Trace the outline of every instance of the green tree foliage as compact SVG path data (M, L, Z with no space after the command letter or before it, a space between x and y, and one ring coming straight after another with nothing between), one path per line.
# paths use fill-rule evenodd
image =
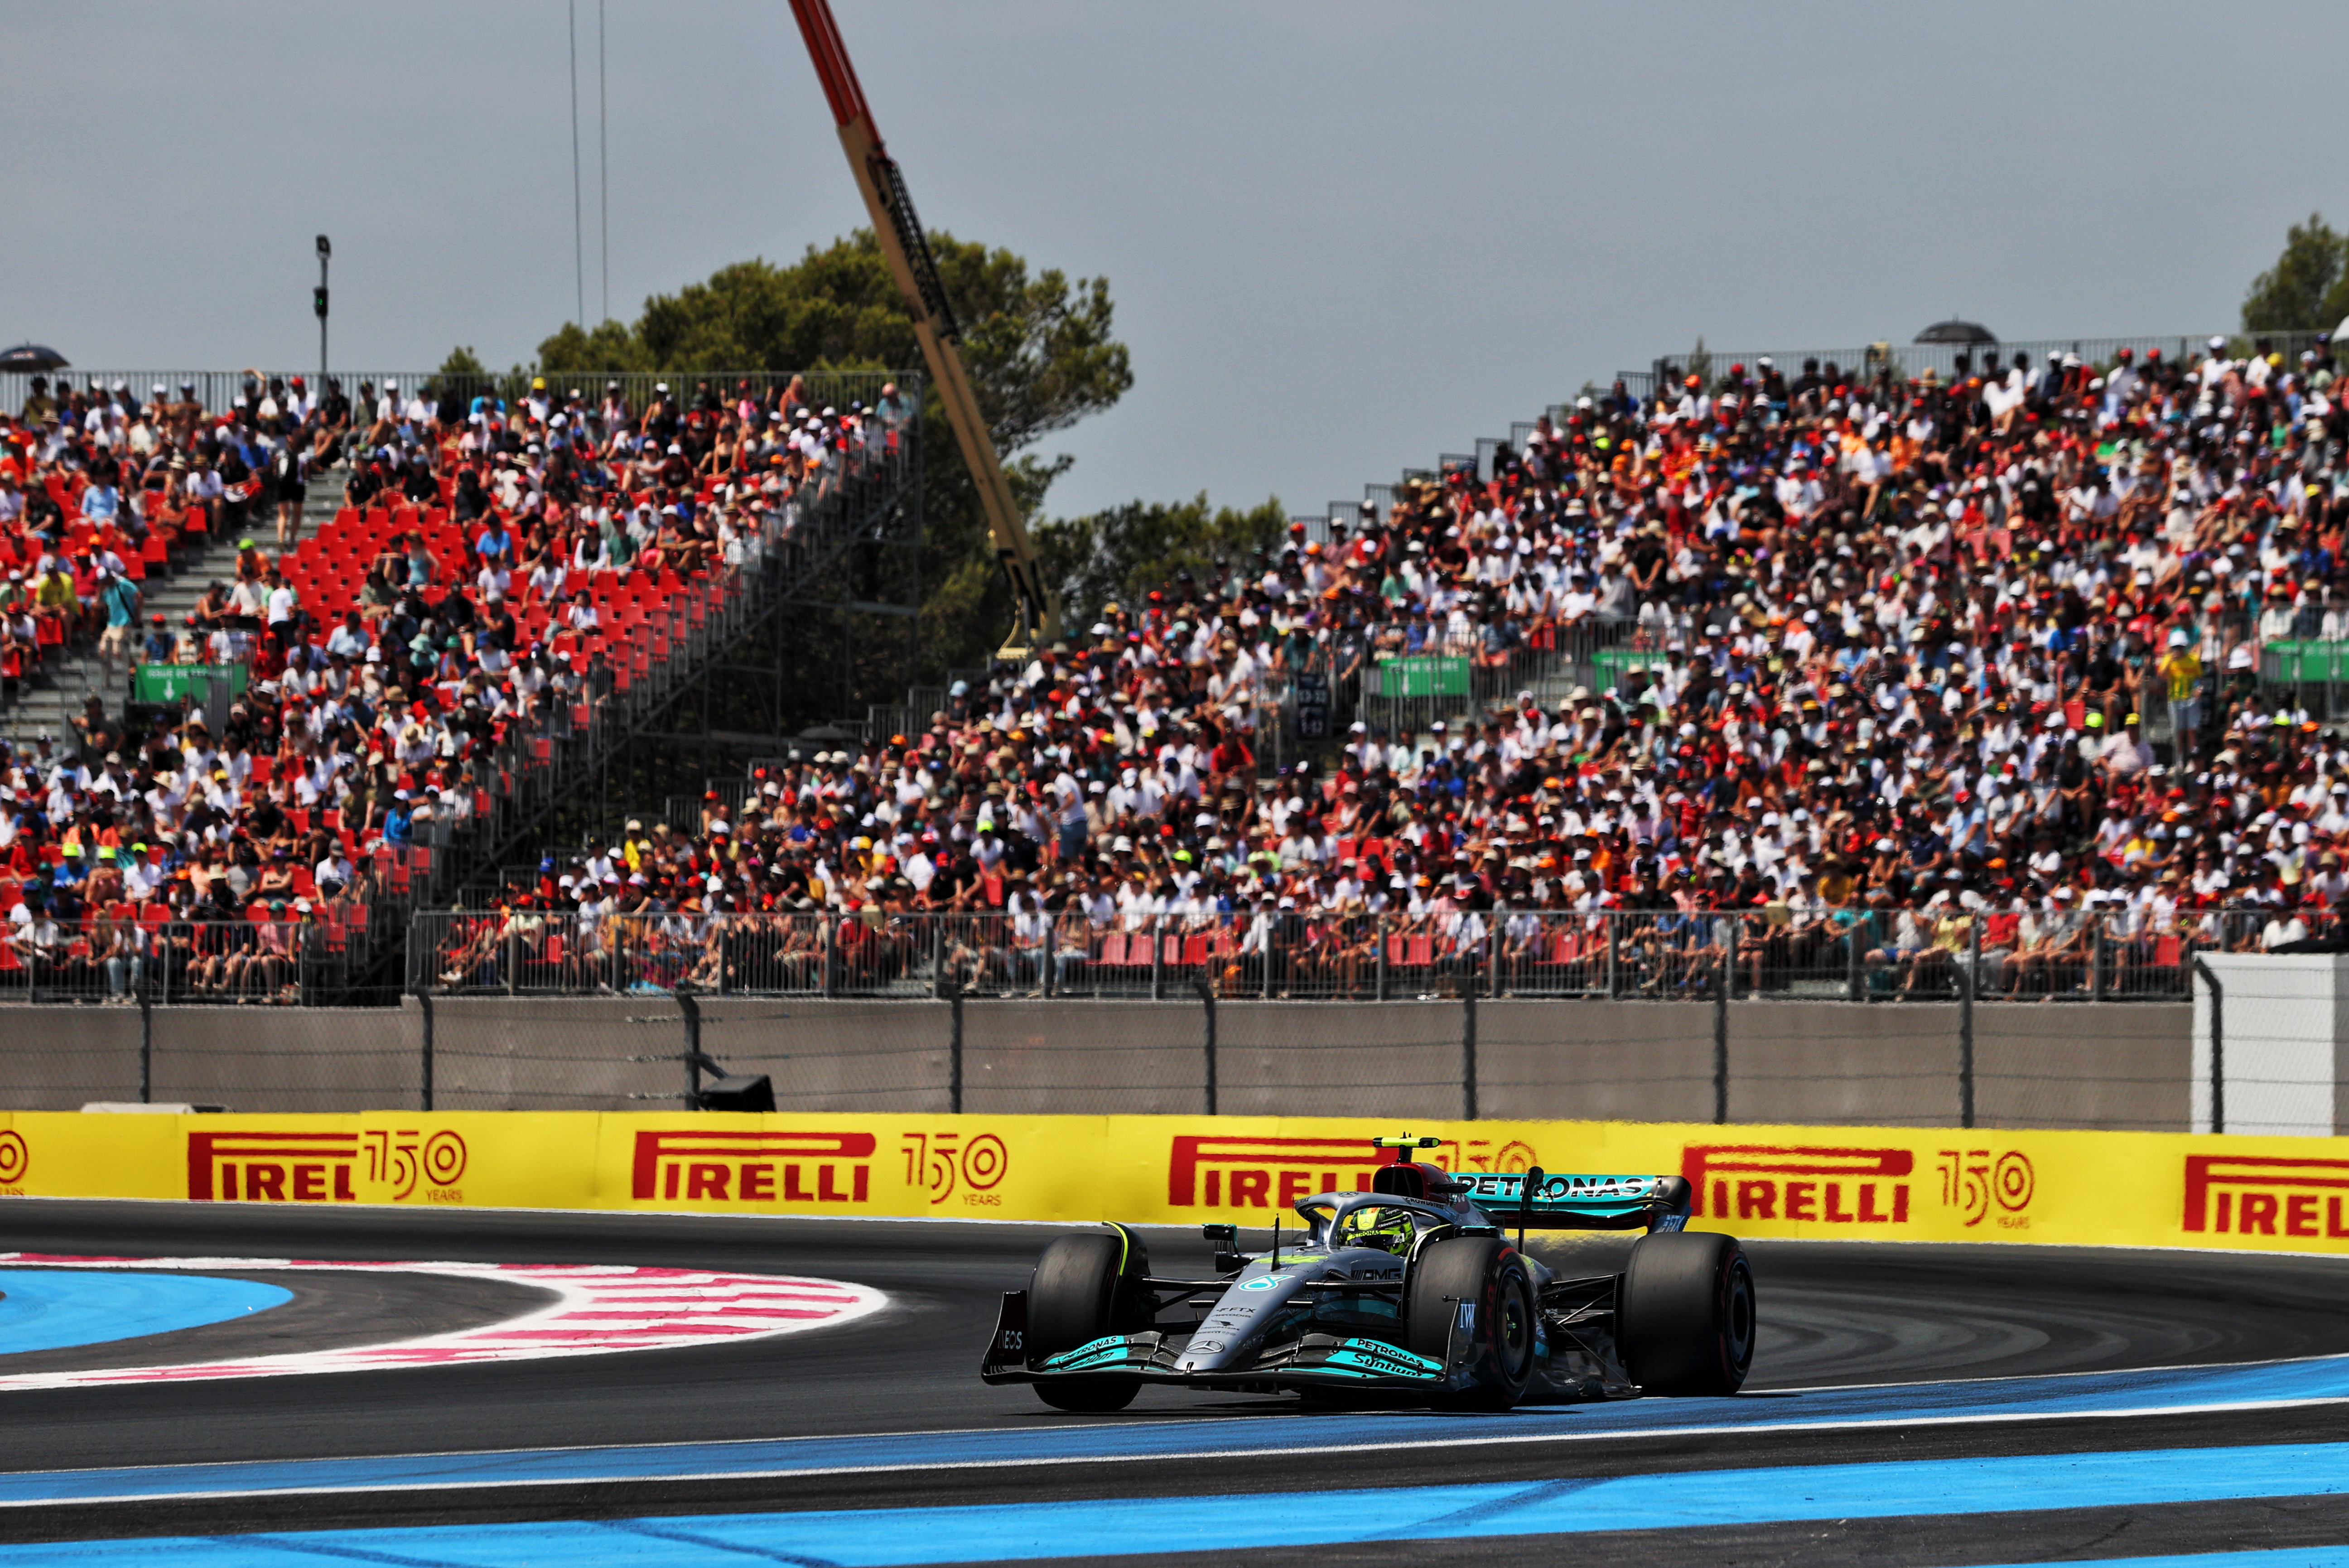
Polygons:
M701 283L649 300L635 324L605 323L590 331L570 323L540 345L541 369L547 374L920 368L921 357L912 323L873 234L865 229L783 266L758 259L724 267ZM1113 309L1105 278L1071 279L1057 269L1035 272L1017 254L933 232L931 246L963 331L961 353L1016 493L1033 519L1067 460L1047 462L1019 455L1041 437L1112 406L1133 385L1128 349L1112 336ZM926 664L933 670L980 662L1014 622L1009 589L996 563L976 491L933 389L926 400L922 628Z
M1133 599L1186 570L1204 580L1220 559L1237 562L1274 547L1283 535L1288 517L1278 497L1244 511L1225 507L1211 510L1205 491L1190 501L1167 504L1135 501L1086 516L1056 521L1039 530L1038 547L1047 576L1061 583L1068 613L1074 622L1089 621L1107 601Z
M464 378L479 378L487 376L490 372L471 346L454 347L435 373L436 379Z
M2349 254L2344 254L2344 237L2332 230L2318 213L2312 213L2305 224L2292 224L2276 265L2254 278L2241 306L2241 322L2245 332L2330 329L2349 311Z

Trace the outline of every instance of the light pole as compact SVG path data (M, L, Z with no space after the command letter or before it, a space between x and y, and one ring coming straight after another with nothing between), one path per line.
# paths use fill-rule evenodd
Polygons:
M325 396L327 372L327 323L329 302L327 281L331 245L328 235L318 234L315 243L320 265L320 280L314 293L314 311L319 322L320 337L320 366L317 389L315 396L322 400Z

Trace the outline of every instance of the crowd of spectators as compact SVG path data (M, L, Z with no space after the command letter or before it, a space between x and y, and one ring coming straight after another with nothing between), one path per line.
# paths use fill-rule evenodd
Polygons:
M209 923L225 933L179 956L189 989L258 998L283 991L298 925L321 925L334 939L410 851L488 805L499 745L590 706L666 649L642 599L730 581L749 561L788 542L801 498L822 495L912 414L891 386L873 408L820 406L802 384L675 393L665 382L639 410L613 384L600 399L535 381L525 395L361 383L354 399L338 383L248 375L239 400L205 409L193 389L36 381L18 411L0 411L0 668L12 690L35 666L97 638L112 692L118 666L204 665L235 670L225 707L92 700L67 733L0 747L0 969L79 979L125 1000L159 928ZM176 626L142 609L140 584L208 542L231 542L235 556ZM340 485L342 504L315 539L303 539L305 500L317 484Z
M1017 981L1161 952L1133 933L1185 932L1183 954L1338 992L1358 988L1381 951L1438 964L1577 960L1574 919L1622 910L1678 926L1680 948L1789 970L1863 964L1879 985L1946 984L1952 955L1983 950L1992 993L2040 994L2088 981L2090 938L2171 971L2194 946L2322 942L2349 879L2349 748L2324 717L2258 676L2260 649L2279 639L2348 638L2349 425L2329 347L2285 358L2215 339L2197 357L1961 360L1957 374L1764 361L1669 378L1653 399L1593 391L1493 467L1403 485L1391 508L1094 608L1062 645L955 689L926 727L767 770L740 805L715 791L697 820L630 824L610 846L546 860L504 920L468 928L446 954L451 978L520 929L593 981L618 915L670 922L700 981L740 962L793 972L859 943L919 963L923 912L995 917L1013 932L973 961ZM1609 678L1405 730L1361 695L1379 660L1425 653L1520 669L1605 647ZM1309 671L1332 692L1341 733L1320 757L1274 769L1269 730ZM779 917L753 952L711 912ZM1655 975L1711 973L1706 963L1659 960ZM1754 914L1717 931L1702 911Z

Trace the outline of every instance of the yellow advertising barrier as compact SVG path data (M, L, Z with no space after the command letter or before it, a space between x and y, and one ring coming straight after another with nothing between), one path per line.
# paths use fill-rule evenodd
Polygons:
M1323 1189L1366 1188L1378 1162L1370 1137L1406 1130L1444 1140L1428 1158L1449 1168L1684 1174L1695 1189L1694 1227L1751 1236L2349 1251L2349 1140L2045 1131L1974 1131L1552 1122L1443 1122L1408 1127L1361 1119L481 1112L285 1116L0 1113L0 1196L109 1197L248 1203L367 1203L1192 1224L1213 1219L1261 1226L1298 1199Z

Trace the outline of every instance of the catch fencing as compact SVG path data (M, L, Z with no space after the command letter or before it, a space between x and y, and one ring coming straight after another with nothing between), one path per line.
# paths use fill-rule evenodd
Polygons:
M852 913L679 911L614 916L530 908L416 913L409 929L407 992L444 996L583 996L667 993L681 984L710 995L902 999L968 996L1166 1001L1206 988L1228 999L1384 1002L1462 996L1633 1001L1838 1001L1861 1003L2176 1002L2188 999L2196 953L2256 950L2268 920L2261 910L2190 910L2161 922L2138 912L1955 914L1862 909L1635 912L1451 911L1413 916L1276 910L1142 917L1098 927L1080 909L922 914L869 905Z
M1164 1002L1055 1000L835 1001L703 995L685 992L598 998L409 997L402 1009L104 1008L49 1006L13 1012L18 1026L0 1032L0 1103L17 1109L70 1109L90 1102L205 1103L240 1111L626 1109L698 1105L713 1074L767 1075L779 1110L1019 1114L1330 1115L1877 1126L2188 1129L2199 1099L2193 1010L2182 1005L2075 1009L1926 1003L1894 1011L1832 1003L1491 1000L1468 990L1453 1000L1305 1007L1220 998L1209 988ZM2330 1087L2299 1096L2331 1127Z

